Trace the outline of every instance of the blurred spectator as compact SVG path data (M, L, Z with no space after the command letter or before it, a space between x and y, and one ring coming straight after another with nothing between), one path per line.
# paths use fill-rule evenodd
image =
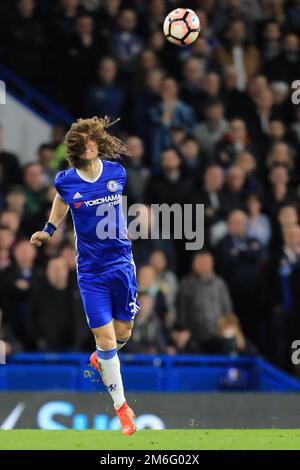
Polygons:
M57 171L58 169L65 168L66 164L65 146L64 141L65 135L67 130L65 125L61 123L57 123L52 127L51 134L51 138L50 145L53 146L54 152L53 158L50 166L52 169Z
M218 323L218 331L214 347L214 352L221 354L237 355L242 354L250 354L256 353L256 349L250 344L246 340L243 334L238 318L234 314L230 314L221 316Z
M233 162L238 153L246 150L253 151L247 131L246 125L244 121L240 119L232 119L229 124L229 131L224 136L217 146L216 151L217 160L220 165L224 168L228 168Z
M102 59L98 67L98 77L99 83L91 86L87 93L86 106L86 115L107 115L112 118L116 118L120 117L123 104L124 104L124 94L122 88L118 85L116 80L118 71L117 63L113 58L107 57Z
M165 70L168 70L171 75L176 75L177 77L178 71L178 67L180 66L178 58L174 55L171 44L166 44L165 37L162 30L163 29L159 29L153 32L150 36L147 42L147 45L152 52L155 56L156 60L160 65L160 67L164 67Z
M238 153L234 161L234 166L240 168L245 175L246 179L245 184L245 190L252 192L257 191L261 188L261 184L258 177L257 170L257 162L253 154L247 151L243 151Z
M276 119L274 119L269 122L268 136L269 138L269 147L270 147L275 144L281 142L283 142L285 138L286 131L284 123L280 120Z
M266 211L271 217L276 218L278 211L282 206L297 202L297 197L293 190L289 188L289 175L288 170L285 166L279 165L281 166L276 166L270 169L269 175L269 179L270 185L268 189L265 194L265 200L264 202Z
M12 247L14 243L15 239L15 235L13 231L7 226L3 225L0 225L0 250L10 250Z
M29 237L36 231L40 230L41 226L41 220L48 220L50 215L50 211L54 198L56 195L56 190L53 184L45 187L45 196L40 205L39 206L37 211L30 215L25 213L22 220L21 229L21 233ZM48 242L52 245L53 240ZM48 248L45 246L45 251ZM40 250L41 252L44 250ZM59 230L60 233L60 227Z
M146 8L147 8L147 12L142 24L145 29L146 29L148 34L151 32L155 31L160 28L162 24L167 13L166 9L165 0L148 0Z
M28 240L21 240L14 245L13 254L14 263L1 273L1 305L4 315L6 321L14 335L24 347L28 347L32 346L28 338L27 325L29 310L29 304L33 288L37 286L40 274L39 270L34 264L37 253L35 248L30 244Z
M145 202L148 204L161 204L166 203L169 207L176 204L182 211L183 205L187 200L194 184L194 179L190 176L185 176L181 168L182 163L178 153L175 148L170 148L162 152L161 166L161 170L159 174L154 174L149 178L145 193ZM159 224L159 230L158 235L168 246L166 253L170 260L174 260L174 251L176 255L175 263L178 273L184 273L189 263L189 258L185 252L185 242L184 235L180 238L176 237L176 225L170 219L170 229L167 224L167 232L165 235L165 224ZM184 234L183 219L181 219L181 233Z
M225 186L227 193L235 207L236 208L244 208L245 199L247 195L247 191L245 187L246 183L246 174L242 168L242 167L236 165L232 165L228 170L225 181Z
M152 49L143 49L140 54L138 58L138 66L136 71L136 75L135 86L139 86L144 84L147 78L147 75L153 70L157 68L159 68L159 62L157 57L155 53Z
M154 299L149 293L139 293L140 310L135 320L135 327L132 333L131 339L126 348L127 352L134 352L155 354L160 353L164 353L166 348L166 341L163 332L162 323L156 311Z
M237 72L238 82L238 89L243 90L245 89L249 78L255 74L259 70L261 63L260 51L254 46L249 44L245 25L243 21L239 19L236 19L229 24L225 32L225 40L223 45L217 50L217 60L222 66L232 64L234 65Z
M299 218L298 214L297 209L294 205L287 205L283 206L279 209L277 217L273 220L272 229L272 237L270 241L270 252L276 255L280 252L283 242L283 233L285 229L291 226L299 224Z
M177 148L187 139L190 135L187 129L181 127L177 127L175 126L170 129L171 135L172 145Z
M163 79L161 87L161 102L149 110L153 135L153 165L158 166L161 151L166 148L171 144L170 137L170 127L179 127L192 128L195 122L195 118L192 108L187 105L178 99L178 87L176 82L173 78L167 77Z
M270 88L273 94L273 99L274 105L278 107L279 109L285 104L287 99L289 98L289 94L290 90L288 84L282 81L274 81L270 83Z
M153 174L149 179L147 184L145 197L146 203L153 204L166 203L170 205L174 203L183 204L187 197L191 189L191 179L182 175L181 167L182 163L178 153L175 148L170 148L163 151L161 155L161 172L158 174Z
M81 0L81 3L86 10L87 11L91 12L95 12L100 6L101 0ZM114 3L113 1L112 3Z
M263 4L264 12L265 16L267 19L271 18L276 21L279 25L282 25L286 20L286 18L284 8L284 0L265 0Z
M132 92L132 112L130 116L131 122L132 133L135 133L142 138L149 150L152 145L152 133L150 129L151 123L150 110L160 102L160 91L162 82L164 75L164 70L157 68L148 72L145 79L145 83L136 88Z
M83 318L82 304L79 296L74 296L68 285L68 268L65 260L60 257L49 259L46 272L46 277L39 282L39 286L33 293L29 312L29 316L27 326L31 340L37 348L50 351L66 351L78 347L78 334L82 335L87 333L87 328L82 320ZM83 328L86 328L84 332L78 328L78 320ZM74 326L70 330L70 322Z
M149 169L145 167L145 151L143 141L139 137L135 136L130 136L127 140L127 144L131 157L128 163L127 170L127 174L126 193L129 199L129 204L135 203L139 201L143 201L145 194L145 188L150 175Z
M194 134L196 138L199 142L201 148L209 161L212 161L215 151L216 146L223 137L228 131L228 123L224 116L224 107L220 101L216 100L211 100L213 101L208 102L205 111L205 120L196 124L194 128Z
M78 14L82 12L80 5L80 0L58 0L54 6L52 16L51 14L49 23L52 40L55 46L58 46L64 44L72 37L74 30L74 25Z
M269 219L266 215L262 213L262 200L257 194L253 193L248 196L246 201L246 205L248 213L248 224L247 233L248 237L259 240L259 241L263 247L267 247L270 240L271 234L271 228L270 224Z
M271 82L270 87L273 97L273 111L275 120L280 121L284 129L284 137L286 138L289 133L285 127L291 120L290 116L292 111L293 105L291 101L291 90L290 86L286 83L281 81L282 82Z
M195 255L192 266L192 273L181 281L178 293L177 323L184 334L186 339L186 344L182 344L180 336L176 330L173 336L173 340L181 350L187 348L195 351L211 352L210 347L217 334L218 323L222 315L227 315L233 312L232 302L226 285L224 281L214 273L214 266L213 259L210 253L206 252ZM189 334L184 333L187 330Z
M241 322L242 327L247 337L254 342L257 342L258 328L259 308L257 304L257 297L259 293L258 271L259 265L263 258L263 253L261 243L247 235L247 216L243 211L235 210L230 213L228 219L228 233L219 243L217 247L216 256L218 271L228 284L234 303L234 310Z
M167 259L165 253L157 250L152 252L150 256L149 261L150 266L154 269L159 287L165 296L166 301L169 309L172 313L171 318L174 314L174 305L177 292L178 288L178 284L177 279L174 273L170 270L168 270L167 263Z
M149 265L145 265L140 267L138 271L137 276L139 292L149 294L152 298L154 303L154 307L157 314L161 321L167 320L169 312L167 303L166 298L160 287L155 271L153 267Z
M296 34L286 34L283 39L282 46L282 51L279 56L274 58L270 60L265 63L265 71L266 75L270 81L283 81L290 85L297 76L298 78L300 71L299 39Z
M300 5L299 0L292 0L288 6L287 13L287 22L290 29L295 32L299 33L300 29Z
M249 118L249 114L253 113L253 109L254 109L256 105L256 101L257 97L261 95L261 93L269 89L268 85L268 81L265 75L258 73L249 79L247 88L246 92L246 96L242 95L244 98L241 104L242 105L239 109L242 115L246 120L248 116Z
M203 66L201 60L197 58L192 56L185 61L183 65L183 80L181 88L181 96L182 100L190 106L193 107L198 116L202 115L203 111L202 107L203 93L201 86L201 80L203 77Z
M294 167L294 162L291 150L288 145L284 142L276 142L272 147L267 157L266 164L268 168L272 168L276 166L282 166L286 168L292 176L292 174Z
M86 85L94 74L95 70L95 65L100 54L106 52L105 48L105 44L96 42L95 22L92 16L88 14L82 14L76 18L74 25L74 33L66 45L62 59L63 63L61 69L62 69L63 89L64 95L63 99L67 99L71 105L71 111L75 116L79 116L84 106L84 95L77 90L84 90Z
M220 75L216 72L212 71L208 71L203 77L201 83L202 91L202 95L199 102L200 109L198 111L198 117L201 121L205 115L204 111L209 103L213 100L217 100L222 101L221 84L221 79ZM194 103L193 107L196 109ZM194 102L197 103L197 101Z
M41 206L46 200L46 184L45 177L41 163L30 163L25 166L24 171L24 180L25 186L24 190L25 198L25 214L28 216L32 215L36 213L40 210Z
M201 36L197 40L191 47L190 54L197 58L201 61L203 71L207 72L212 71L220 73L220 66L216 61L213 53L215 48L218 42L213 37L212 39L206 38L204 29L205 25L201 23L201 28L202 32ZM188 54L187 50L185 54Z
M65 261L67 265L69 272L69 282L73 288L78 290L77 282L77 278L76 253L75 245L67 241L65 241L61 248L61 256Z
M179 150L183 160L183 170L185 170L187 174L189 174L192 176L197 172L204 167L205 161L201 151L201 147L199 145L198 141L192 136L188 136L179 146Z
M268 61L274 59L278 57L281 51L281 36L280 25L273 20L270 20L264 25L262 39L262 50L263 60Z
M24 212L25 198L25 196L23 190L21 186L13 186L8 192L6 195L6 203L7 209L16 212L22 217Z
M224 175L220 166L211 163L205 170L203 180L203 184L200 189L196 188L191 194L189 198L192 204L204 204L204 211L205 223L204 227L205 231L205 240L214 245L223 236L226 231L226 227L225 220L229 211L233 208L232 204L233 202L225 191L224 188Z
M41 165L46 178L47 178L47 184L51 183L54 179L56 172L56 170L51 167L54 157L54 149L52 145L44 143L39 146L38 153L38 161Z
M155 250L163 250L173 267L175 262L174 258L175 256L173 244L168 240L157 239L156 237L151 236L151 234L158 233L157 221L157 217L153 207L142 204L136 204L136 213L138 225L137 235L134 239L132 231L132 225L129 223L128 227L129 237L132 241L132 249L134 257L134 260L138 268L148 263L151 253ZM136 229L136 225L134 225L133 229Z
M119 13L117 20L117 24L118 28L113 37L113 43L114 57L120 62L120 68L124 71L131 72L131 66L141 50L142 46L142 41L135 31L137 27L137 15L135 11L131 9L124 8Z
M11 260L10 253L9 249L0 247L0 273L10 266L11 264Z
M260 92L255 99L255 104L250 113L248 117L247 122L249 130L251 137L254 142L258 142L260 149L262 149L268 133L269 129L270 121L276 117L273 105L273 97L272 93L270 89L265 89Z
M111 40L111 32L115 30L117 22L119 12L121 4L121 0L102 0L97 16L97 29L99 36L100 41L99 42L108 44Z
M223 88L222 92L223 98L223 102L225 105L226 113L226 117L230 119L239 116L243 116L244 106L247 101L247 97L246 92L238 89L238 77L236 69L233 65L227 65L223 67ZM251 84L251 79L249 81Z
M229 18L237 18L242 17L248 19L252 21L256 21L260 19L262 14L260 1L256 0L226 0L225 4L227 8L226 7L226 12Z
M13 232L16 237L19 231L21 219L20 220L20 215L16 212L8 209L1 212L0 217L0 225L3 225L9 227L9 229Z

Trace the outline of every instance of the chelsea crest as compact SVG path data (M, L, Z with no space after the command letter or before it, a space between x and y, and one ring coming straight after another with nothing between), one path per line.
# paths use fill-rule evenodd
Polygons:
M107 189L111 192L116 192L118 189L118 185L117 181L113 180L109 180L107 183Z

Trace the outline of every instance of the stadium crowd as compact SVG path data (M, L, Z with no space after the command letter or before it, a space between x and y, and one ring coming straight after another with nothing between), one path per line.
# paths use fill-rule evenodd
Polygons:
M185 353L262 354L282 368L290 369L290 349L292 340L300 338L300 178L300 105L291 103L292 82L300 78L300 0L194 0L185 1L143 0L18 0L14 2L2 0L0 6L0 60L32 85L66 108L75 118L99 115L123 118L113 130L128 143L132 158L122 159L127 168L126 192L129 203L141 203L141 227L147 234L155 222L150 204L205 204L205 247L199 252L186 251L181 240L133 240L133 251L138 270L139 298L141 306L127 351ZM22 167L22 157L8 153L0 142L0 307L0 338L5 339L11 350L91 350L93 340L87 328L76 281L75 251L70 220L62 225L46 246L37 251L28 241L31 234L40 229L47 218L55 192L53 179L57 171L66 166L63 141L67 123L56 123L49 142L42 142L30 164ZM194 8L201 20L201 36L192 47L180 48L169 44L161 33L164 16L178 5Z

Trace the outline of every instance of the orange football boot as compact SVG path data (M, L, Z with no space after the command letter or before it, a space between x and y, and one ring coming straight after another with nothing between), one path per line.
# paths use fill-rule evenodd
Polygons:
M117 415L121 424L122 428L122 433L125 435L130 435L134 433L137 429L134 419L135 415L133 411L128 405L125 401L124 404L117 410L115 409Z

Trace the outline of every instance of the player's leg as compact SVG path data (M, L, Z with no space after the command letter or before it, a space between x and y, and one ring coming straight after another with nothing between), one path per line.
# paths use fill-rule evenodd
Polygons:
M79 285L84 306L89 325L94 335L96 344L96 351L91 355L90 360L91 364L100 372L104 383L113 400L115 409L120 421L122 428L124 434L129 435L135 432L136 428L134 420L134 413L128 406L125 399L123 385L120 368L120 362L118 357L116 339L114 327L112 322L113 300L110 277L106 275L105 280L84 279L80 278Z
M124 347L131 336L133 326L133 322L131 319L130 321L126 320L118 320L114 318L113 320L113 324L115 332L117 345L117 350L119 350Z
M134 411L127 405L125 397L120 367L120 362L118 357L116 339L114 327L112 321L110 323L101 327L92 329L95 338L97 350L92 355L90 360L93 366L98 369L102 377L104 385L105 385L113 400L115 409L121 424L123 434L130 435L136 431L136 426L134 420Z
M98 363L100 372L104 383L113 400L115 409L118 410L125 402L124 390L122 380L120 369L120 363L117 352L117 348L115 332L112 321L104 326L92 329L95 338L96 346L97 361Z
M112 322L112 293L110 288L105 282L101 282L101 279L90 276L79 277L79 285L84 308L89 326L95 338L96 350L92 355L90 359L92 365L100 371L104 382L114 402L115 408L120 408L125 401L122 381L120 373L120 365L117 353L117 349L115 331Z

